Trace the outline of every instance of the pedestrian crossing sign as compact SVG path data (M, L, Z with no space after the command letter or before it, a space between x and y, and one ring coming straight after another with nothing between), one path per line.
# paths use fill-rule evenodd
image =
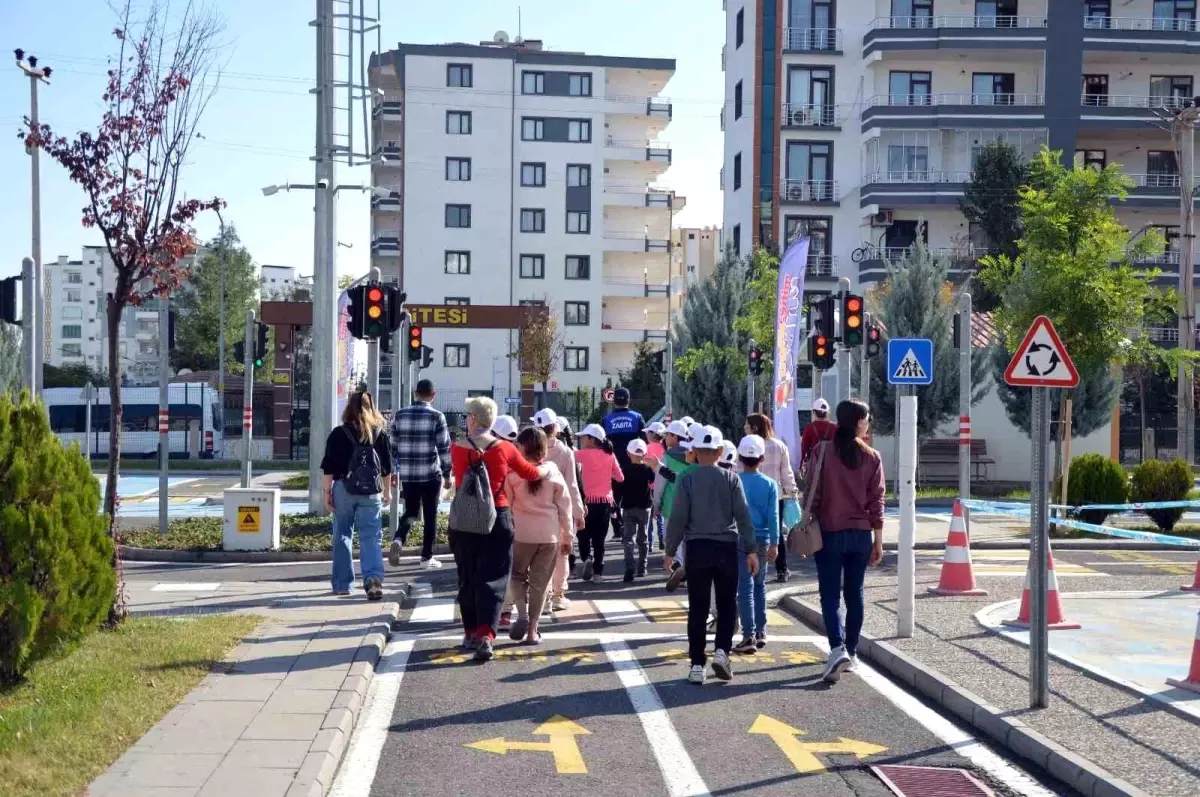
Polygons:
M934 374L933 351L933 342L929 339L905 338L895 338L888 341L887 371L889 384L898 385L928 385L932 383Z

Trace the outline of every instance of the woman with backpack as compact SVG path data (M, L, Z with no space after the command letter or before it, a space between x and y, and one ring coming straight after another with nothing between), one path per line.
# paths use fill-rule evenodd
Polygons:
M365 390L351 394L342 417L342 424L333 430L327 438L322 463L324 500L333 517L333 545L332 588L335 595L349 595L353 579L352 532L357 529L360 546L360 565L363 587L369 600L376 601L382 599L384 568L381 545L382 535L381 511L384 503L390 503L393 466L390 444L384 431L385 423L375 406L372 395Z
M503 485L511 472L524 481L535 481L547 476L550 469L529 463L512 443L500 439L490 431L497 417L496 403L488 397L473 397L466 401L467 436L451 447L451 463L456 492L451 507L449 542L455 558L458 580L458 603L464 630L463 649L474 649L475 661L486 662L494 657L494 641L513 561L514 527L509 503Z

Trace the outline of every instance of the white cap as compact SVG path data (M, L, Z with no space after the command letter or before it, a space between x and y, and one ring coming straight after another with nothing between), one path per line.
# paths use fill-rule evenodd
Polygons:
M650 424L646 427L646 431L654 434L658 436L662 436L666 432L667 428L663 423L657 421Z
M723 452L720 459L720 463L731 465L736 461L737 453L737 448L732 441L727 439L723 441Z
M689 427L695 423L695 421L692 417L688 416L684 416L679 419L679 422L683 424L685 428Z
M811 410L826 413L830 412L830 407L827 401L823 398L819 398L813 402Z
M766 447L764 439L760 436L755 434L744 436L737 447L737 451L740 456L752 459L760 459L765 456Z
M693 430L692 445L693 449L706 450L722 450L724 439L720 430L713 426L704 426L694 425Z
M514 441L517 439L519 428L516 419L508 415L502 415L497 417L491 429L493 433L505 440Z
M645 456L648 450L646 442L640 439L632 439L627 446L627 452L632 455Z
M673 422L666 428L666 433L674 435L682 440L687 438L688 434L688 427L681 419Z
M708 427L698 423L691 423L688 428L688 437L694 441L696 438L704 435L705 431Z
M588 436L602 442L608 439L604 430L599 424L588 424L579 432L579 436Z
M550 426L558 427L558 417L554 410L548 408L544 408L535 413L532 419L533 424L540 428L544 428Z

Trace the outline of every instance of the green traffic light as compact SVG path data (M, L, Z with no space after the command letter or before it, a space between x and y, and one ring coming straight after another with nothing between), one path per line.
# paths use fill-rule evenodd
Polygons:
M259 358L254 361L254 366L257 368L262 368L264 364L264 363L263 359Z

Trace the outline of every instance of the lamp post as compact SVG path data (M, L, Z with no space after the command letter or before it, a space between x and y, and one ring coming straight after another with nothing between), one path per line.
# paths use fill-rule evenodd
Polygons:
M26 146L31 159L31 257L33 262L32 279L33 305L24 311L31 317L29 348L34 358L34 383L29 386L33 396L40 396L43 385L43 364L45 355L43 342L44 326L41 322L44 312L42 278L40 184L40 172L39 145ZM37 57L17 48L14 52L17 67L30 79L30 108L29 121L31 132L39 132L38 85L43 82L48 84L53 69L47 66L39 66Z

